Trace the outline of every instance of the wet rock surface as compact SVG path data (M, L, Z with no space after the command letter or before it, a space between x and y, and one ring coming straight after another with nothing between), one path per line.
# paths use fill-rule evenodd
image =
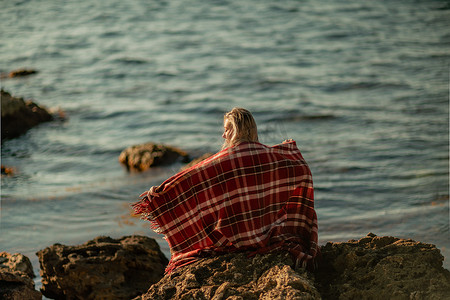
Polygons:
M0 79L9 79L14 78L25 77L39 73L37 70L29 68L19 68L21 69L16 69L9 72L1 73L0 74Z
M122 151L119 157L119 162L125 165L129 171L144 171L152 167L171 164L177 161L181 161L185 163L189 161L189 157L187 153L177 148L165 145L150 143L132 146Z
M32 300L37 299L42 299L42 295L39 291L35 290L35 285L33 280L34 274L30 260L25 256L21 254L12 254L5 252L0 252L0 299L10 300L17 299L28 299Z
M49 121L53 119L52 115L44 108L31 101L26 101L22 98L15 97L3 90L1 90L1 140L9 139L17 137L26 132L26 131L40 123Z
M8 77L10 78L23 77L36 74L38 73L38 71L34 69L30 69L22 68L24 69L19 69L9 72Z
M37 253L41 267L42 285L42 292L46 297L54 299L130 299L145 292L152 284L158 282L162 277L168 261L161 251L155 240L144 236L127 236L119 239L113 239L109 237L98 237L84 244L75 246L68 246L56 244Z
M2 165L1 166L1 173L2 177L4 175L9 176L13 176L15 172L14 169L14 168Z

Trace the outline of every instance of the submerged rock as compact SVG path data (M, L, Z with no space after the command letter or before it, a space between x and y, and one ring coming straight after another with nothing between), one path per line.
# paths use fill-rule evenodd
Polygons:
M36 74L39 72L33 69L16 69L18 70L14 70L10 72L9 71L8 77L12 78L28 76L31 75Z
M33 280L34 274L30 260L25 256L21 254L12 254L5 252L0 252L0 299L10 300L17 299L28 299L32 300L37 299L42 299L42 295L39 291L35 290L35 284Z
M187 153L175 147L152 143L147 143L145 144L132 146L122 151L119 157L119 161L127 167L127 169L135 171L144 171L155 166L172 164L178 160L186 162L190 159Z
M150 238L142 236L128 236L118 239L113 239L109 237L98 237L84 244L75 246L68 246L57 244L37 252L41 268L42 284L42 293L47 297L57 299L130 299L145 292L153 284L160 280L164 274L164 270L168 262L167 258L163 255L156 241Z
M51 114L44 108L39 106L31 101L24 101L24 99L11 96L11 94L1 89L1 140L17 137L26 132L26 131L40 123L52 120L53 118Z
M166 274L162 280L152 286L147 293L134 300L167 299L275 299L319 299L320 295L314 286L312 276L305 271L294 272L293 268L294 264L288 253L275 252L270 254L248 257L248 253L229 254L203 259L174 271L170 274Z
M13 168L2 165L1 166L1 175L11 176L14 175L15 172Z

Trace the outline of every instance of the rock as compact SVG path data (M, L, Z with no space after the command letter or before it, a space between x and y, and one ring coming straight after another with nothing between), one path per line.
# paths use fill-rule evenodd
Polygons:
M202 258L195 262L163 276L164 268L167 262L155 241L149 238L138 236L125 237L116 240L106 237L99 237L82 245L69 247L57 244L38 252L41 268L43 292L46 297L60 299L133 299L137 300L158 299L240 299L244 300L257 299L447 299L450 294L450 272L442 267L443 257L434 245L389 236L379 237L371 233L361 239L338 243L328 243L321 247L321 260L316 271L312 273L302 269L294 270L294 263L286 252L276 252L249 257L248 253L234 253L211 257ZM0 279L9 276L6 272Z
M24 101L23 98L12 97L8 92L1 90L1 140L17 137L25 132L32 127L42 122L49 121L53 119L52 115L44 108L41 107L31 101Z
M13 168L2 165L1 166L1 175L5 175L10 176L14 175L14 173L15 173Z
M387 236L381 238L371 233L361 239L340 243L328 243L321 247L322 256L317 269L312 274L302 269L294 270L292 260L286 253L276 252L249 258L247 253L236 253L201 259L194 263L178 269L171 274L167 274L144 294L134 300L161 299L249 299L392 299L449 299L450 291L450 272L442 267L443 258L438 249L433 245Z
M24 299L33 300L42 299L42 295L39 291L35 290L35 286L34 281L25 274L21 272L10 272L1 270L0 273L0 299L9 300L15 300Z
M0 252L0 270L7 269L11 271L18 271L23 273L27 275L28 277L33 278L35 277L33 270L33 268L29 258L19 253L13 254L12 254L5 252Z
M19 70L14 70L10 72L9 72L8 76L9 78L22 77L31 75L39 73L36 70L32 69L17 69Z
M249 258L247 253L227 254L209 258L205 258L167 274L157 283L150 287L147 293L134 300L161 299L212 299L216 300L225 299L316 299L321 297L314 286L311 276L305 271L296 272L292 269L294 264L288 253L277 252L264 255L259 255Z
M155 166L171 164L181 159L183 162L187 162L189 158L187 153L174 147L151 143L147 143L145 144L132 146L122 151L119 157L119 161L126 166L128 170L139 171L144 171Z
M450 272L442 267L443 257L434 245L418 242L408 239L401 239L389 236L379 237L370 232L366 237L341 243L328 243L321 248L322 258L319 269L315 272L316 284L324 299L449 299L450 291Z
M25 256L21 254L10 254L6 252L0 252L0 299L32 299L30 300L38 299L42 299L42 295L39 291L35 290L35 285L33 280L34 274L30 260Z
M57 244L37 252L41 268L42 284L42 292L47 298L62 299L130 299L145 292L149 287L163 276L168 260L162 253L156 241L150 238L142 236L127 236L119 239L113 239L109 237L98 237L81 245L73 246L68 246Z

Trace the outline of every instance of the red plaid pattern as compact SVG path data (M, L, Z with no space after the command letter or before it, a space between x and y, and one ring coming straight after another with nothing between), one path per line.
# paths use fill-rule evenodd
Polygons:
M318 235L317 218L314 208L313 183L311 173L294 141L269 147L255 142L247 142L223 150L201 162L173 176L157 187L153 188L141 195L141 200L133 205L135 212L151 222L155 231L164 234L173 255L165 272L170 272L174 269L192 262L200 256L246 250L255 253L262 253L277 249L284 249L290 252L296 260L297 264L305 265L312 262L318 251L317 246Z

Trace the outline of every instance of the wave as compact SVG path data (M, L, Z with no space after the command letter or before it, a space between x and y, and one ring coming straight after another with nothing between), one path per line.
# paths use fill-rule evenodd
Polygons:
M148 64L149 62L148 60L136 58L128 57L121 57L123 58L118 58L113 60L113 62L128 65L139 65Z
M372 81L374 82L364 81L359 82L345 82L335 83L330 85L323 88L324 91L329 92L339 92L357 90L380 89L407 89L411 87L408 84L400 82L398 83L393 82L387 83Z

